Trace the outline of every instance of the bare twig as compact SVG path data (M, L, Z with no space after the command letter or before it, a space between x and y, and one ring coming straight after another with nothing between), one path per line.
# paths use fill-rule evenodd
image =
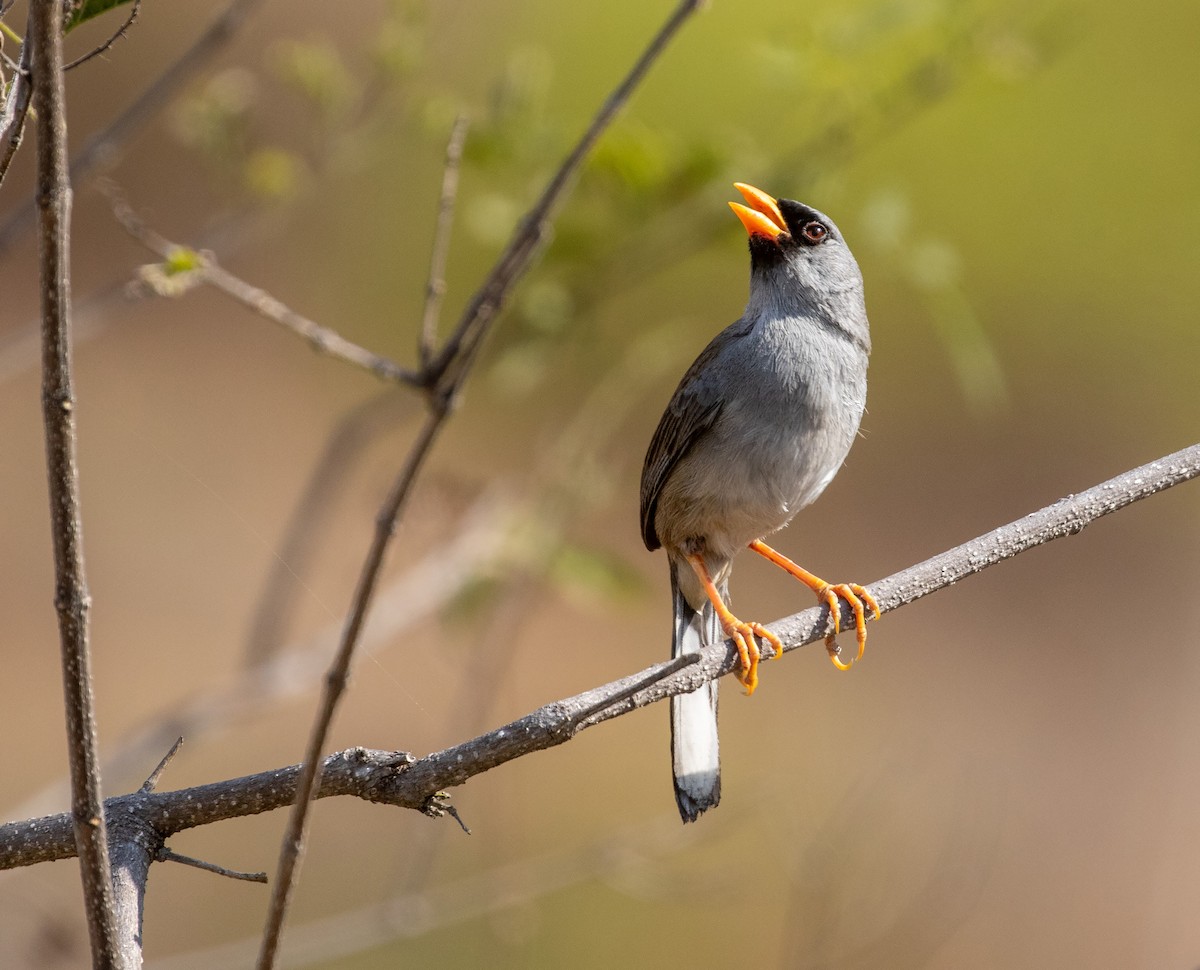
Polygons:
M184 742L184 738L180 735L139 789L140 793L148 793L154 791L163 773L175 756Z
M705 682L731 672L739 663L736 651L728 642L705 649L697 661L679 670L669 660L610 683L546 705L517 720L471 740L417 760L404 753L351 748L324 759L315 798L348 795L437 815L446 809L438 794L490 769L523 756L567 742L583 730L673 696L695 690ZM882 611L892 611L1048 541L1076 534L1097 519L1200 475L1199 443L1069 497L871 585ZM302 768L290 767L175 792L135 793L107 800L110 816L136 815L163 838L185 829L280 808L292 802ZM0 825L0 870L71 857L77 852L71 834L71 816L65 814ZM790 652L825 638L829 616L827 607L819 605L769 625ZM843 624L851 626L848 607L844 607Z
M720 819L702 829L679 825L677 813L661 813L638 825L622 828L584 845L558 848L455 878L421 891L405 890L384 899L332 915L312 919L290 930L286 959L288 968L320 966L376 948L394 940L410 940L493 913L508 912L558 891L588 881L606 882L628 873L642 873L664 859L700 844L716 844L725 833ZM155 970L208 970L215 967L243 967L252 961L257 939L245 939L155 960Z
M253 7L262 0L232 0L184 53L148 84L142 94L106 128L88 139L70 165L71 182L77 183L89 177L99 168L110 165L125 143L165 105L172 99L189 79L232 38ZM0 229L0 254L7 250L28 226L35 212L34 199L16 208Z
M0 184L2 184L21 141L32 93L32 79L31 66L32 50L27 28L26 37L22 45L19 59L0 117Z
M386 552L414 482L455 401L482 339L511 286L525 273L537 251L554 208L588 153L688 17L699 7L699 0L683 0L647 47L630 72L607 99L577 145L561 165L474 298L459 327L430 368L425 366L421 375L430 391L430 413L377 519L376 532L363 567L341 644L326 678L326 685L309 739L304 768L284 838L257 965L260 970L272 969L304 845L310 801L319 779L320 757L336 708L347 681L356 645L376 588ZM438 814L431 791L421 810ZM454 365L454 374L447 376L449 366Z
M427 371L430 387L447 396L460 384L493 320L501 308L513 283L524 273L545 239L554 210L596 142L626 103L652 66L687 20L701 6L701 0L684 0L673 11L624 79L610 94L579 141L561 164L532 208L521 220L490 274L466 308L455 331L445 343Z
M268 880L267 874L263 872L245 872L234 870L175 852L165 847L160 848L155 857L155 861L162 862L170 861L193 867L237 880L266 884Z
M321 756L338 703L348 681L350 667L378 582L387 549L394 534L397 520L411 492L412 486L444 422L446 411L437 410L430 413L377 519L375 534L360 576L338 650L326 676L320 704L310 734L296 796L283 841L278 868L258 962L259 970L268 970L273 966L302 851L310 802L319 780Z
M466 117L461 114L455 120L447 145L434 239L431 249L430 265L422 321L419 349L421 365L428 368L436 349L438 323L442 303L446 289L445 268L448 252L462 156L468 126Z
M150 250L166 260L176 259L181 253L188 253L194 265L197 278L231 297L256 313L288 329L306 341L314 351L356 365L387 381L420 387L420 379L411 371L346 339L330 328L320 325L289 307L269 293L243 280L220 267L211 253L201 253L168 240L144 224L113 184L108 182L99 187L109 199L114 215L126 231Z
M71 361L71 330L69 248L71 196L67 167L67 133L62 65L62 15L59 0L39 0L31 5L30 40L33 51L34 90L37 101L37 195L40 218L40 270L42 297L43 367L42 391L50 507L56 579L55 604L59 625L72 795L72 820L80 864L93 961L95 967L119 966L113 907L113 893L99 766L92 685L88 619L90 604L84 564L76 444L75 399Z
M118 39L125 37L128 30L136 20L140 12L141 0L134 0L130 14L123 24L104 42L86 54L72 61L65 66L64 70L69 71L104 53L112 47Z

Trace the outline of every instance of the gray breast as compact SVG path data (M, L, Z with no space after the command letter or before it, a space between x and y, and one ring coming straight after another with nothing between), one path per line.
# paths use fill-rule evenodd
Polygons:
M796 512L816 499L836 474L855 437L866 400L866 353L843 334L809 319L791 318L761 324L714 363L714 377L723 390L724 404L717 422L675 469L661 496L658 520L668 519L672 535L665 542L701 536L709 551L726 559L748 542L785 526Z

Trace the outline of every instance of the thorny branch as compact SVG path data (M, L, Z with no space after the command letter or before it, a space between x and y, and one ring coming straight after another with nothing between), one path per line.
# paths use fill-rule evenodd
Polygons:
M548 704L511 723L453 747L416 759L406 753L351 748L325 758L315 798L348 795L440 816L445 809L445 789L461 785L474 776L521 757L572 740L580 731L698 687L738 666L736 650L727 641L704 650L697 661L681 668L669 661L583 693ZM1076 534L1099 518L1200 475L1200 443L1113 478L870 585L882 611L889 612L1047 542ZM138 792L109 799L106 806L112 819L134 815L164 838L185 829L280 808L292 803L301 766L290 767L174 792ZM70 816L63 814L0 826L0 870L74 856ZM769 625L782 639L785 653L824 639L830 619L827 607L819 605ZM849 607L842 603L844 625L850 625Z
M106 52L114 45L117 40L126 36L128 30L136 20L140 12L142 0L134 0L131 10L127 18L122 24L108 39L85 54L67 64L63 70L69 71Z

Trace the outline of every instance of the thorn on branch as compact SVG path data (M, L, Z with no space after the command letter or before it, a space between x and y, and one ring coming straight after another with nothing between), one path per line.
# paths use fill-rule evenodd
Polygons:
M244 872L230 869L177 853L164 846L155 854L155 861L162 862L174 862L189 866L237 880L254 882L264 884L268 882L267 872Z
M175 742L141 786L138 792L149 793L154 791L161 776L174 758L185 739L181 735Z
M466 834L472 834L471 830L465 823L454 805L450 803L450 794L446 791L438 791L428 797L421 810L427 817L438 818L448 815L452 817Z

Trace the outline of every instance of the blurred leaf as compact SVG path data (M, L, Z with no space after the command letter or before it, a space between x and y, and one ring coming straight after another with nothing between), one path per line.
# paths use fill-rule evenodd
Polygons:
M425 42L421 13L425 12L424 5L394 2L389 4L388 13L373 41L371 56L376 67L386 75L396 79L408 76L420 62Z
M474 123L465 148L464 159L475 164L493 165L515 161L528 170L530 162L540 168L554 161L562 149L558 122L547 122L545 115L545 105L552 75L549 59L541 49L525 49L510 57L502 78L491 87L486 112Z
M564 543L548 565L546 577L564 593L574 599L581 599L590 605L600 605L615 601L631 599L645 591L645 581L642 573L634 569L621 557L605 549Z
M465 582L458 591L442 608L439 612L442 622L448 624L465 624L474 620L486 610L494 606L505 587L504 582L494 575L478 574Z
M553 76L552 62L546 51L540 48L525 48L516 52L509 58L503 75L498 83L493 86L491 94L491 116L493 121L502 124L512 124L532 115L542 115Z
M638 194L649 194L658 189L666 179L671 169L670 158L671 149L664 137L647 126L627 124L613 129L597 147L593 155L591 167L595 172L615 178L625 189Z
M517 396L527 395L540 386L550 371L550 361L548 349L544 342L528 342L505 349L498 357L488 372L488 378L490 383L507 394Z
M521 294L519 305L523 321L531 328L543 334L554 334L562 331L571 318L574 308L570 290L558 280L542 278L531 282Z
M279 148L267 148L254 151L247 160L243 176L245 187L256 196L273 201L289 198L297 191L303 170L302 162L295 153Z
M173 131L182 142L198 150L210 160L228 167L238 165L246 153L252 106L256 103L259 91L258 79L245 68L230 68L212 77L199 93L181 100L176 106L171 119Z
M274 45L271 60L276 75L309 102L326 118L336 117L351 100L353 86L351 76L337 50L325 41L285 40Z
M480 242L492 245L501 245L507 240L523 210L521 203L514 198L497 193L491 192L474 199L462 209L465 216L465 227L471 236Z

